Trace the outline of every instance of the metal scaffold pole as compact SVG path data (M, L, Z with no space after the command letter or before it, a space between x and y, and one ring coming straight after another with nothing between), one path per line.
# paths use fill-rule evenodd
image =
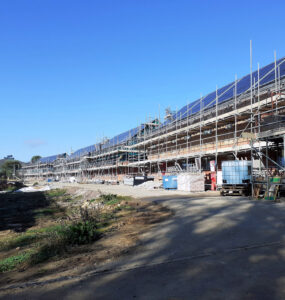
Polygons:
M202 96L201 94L200 103L200 154L199 156L200 160L200 165L201 165L202 149Z
M250 116L251 132L251 136L253 133L253 96L252 73L252 40L250 40L250 94L251 112ZM251 189L251 194L253 198L254 190L254 185L253 168L253 153L252 146L250 151L251 155L251 182L252 180ZM251 137L251 141L253 147L253 140Z
M216 122L215 122L216 127L215 134L216 132L215 137L216 148L215 157L215 162L216 168L217 170L218 162L218 88L216 85Z
M234 96L234 102L235 112L234 116L235 122L234 137L235 143L235 157L237 160L237 146L238 148L237 141L237 75L235 75L235 79Z
M261 120L260 115L260 77L259 66L259 62L258 64L258 83L257 92L258 96L257 94L258 100L258 133L260 136L260 124ZM261 157L259 160L259 174L261 174ZM261 153L261 144L259 139L259 156Z
M275 68L274 66L275 76L275 93L274 93L276 98L275 102L276 100L275 106L276 104L276 116L278 112L277 111L277 106L278 108L277 103L277 93L278 89L277 84L277 66L276 55L276 51L274 51L274 64Z

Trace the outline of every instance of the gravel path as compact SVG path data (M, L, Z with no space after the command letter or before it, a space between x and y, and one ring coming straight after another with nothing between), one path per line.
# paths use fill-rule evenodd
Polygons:
M215 196L219 195L219 192L211 191L200 193L192 193L174 190L170 190L158 189L150 190L143 188L135 186L119 185L94 184L89 184L67 183L62 183L58 182L51 185L59 188L70 187L74 187L86 189L91 190L99 190L103 193L111 193L120 195L125 196L131 196L135 198L143 198L160 197L164 196L172 198L176 196L188 196L195 197L200 196L198 197L205 196Z

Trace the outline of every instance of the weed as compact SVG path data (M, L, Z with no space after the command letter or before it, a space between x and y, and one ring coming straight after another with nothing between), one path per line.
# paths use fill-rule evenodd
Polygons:
M54 189L46 192L47 196L49 196L51 198L58 198L66 195L66 190L62 189Z
M55 208L45 208L41 209L38 209L34 210L35 216L35 218L40 218L53 215L55 213L58 211L60 211Z
M69 226L62 232L64 236L63 237L66 241L66 243L72 245L76 244L78 245L90 243L98 239L99 235L97 231L97 225L94 223L90 221L86 221L84 222L80 222Z
M4 190L7 192L13 192L18 189L17 187L13 186L9 186Z
M106 205L115 205L120 203L122 199L121 199L115 194L101 194L99 199Z
M64 223L26 231L26 232L1 241L0 244L0 251L12 249L19 247L25 247L30 250L24 250L21 254L12 256L0 261L0 272L4 272L12 270L21 264L27 265L32 265L40 263L62 254L68 252L70 246L87 244L95 241L100 238L110 225L118 219L116 212L123 210L129 210L133 209L126 201L128 197L119 196L114 194L103 194L97 199L92 199L88 201L91 203L97 201L101 202L105 205L111 206L105 211L98 208L77 208L70 212L72 214L67 216L68 221ZM27 204L31 214L36 218L54 217L54 213L58 216L57 212L61 212L61 209L56 203L58 201L68 201L73 198L63 189L56 189L40 194L40 193L27 196L22 194L18 202ZM125 202L118 206L121 201ZM62 210L66 215L66 210Z
M0 250L7 250L19 247L23 247L24 246L29 245L34 242L38 240L39 237L34 233L25 233L13 238L8 239L0 241Z
M31 229L27 230L27 233L48 233L60 230L61 226L62 225L52 225L50 226L37 229Z
M19 265L29 260L33 252L32 251L22 252L21 254L9 257L0 261L0 272L4 272L12 270L18 266Z

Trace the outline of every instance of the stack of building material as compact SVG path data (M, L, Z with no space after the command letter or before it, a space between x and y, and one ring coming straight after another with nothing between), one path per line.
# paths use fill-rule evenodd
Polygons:
M136 186L148 181L153 181L154 179L154 177L148 176L135 176L129 177L131 176L128 176L124 177L124 182L123 180L124 185Z
M200 192L205 191L205 186L204 175L202 174L182 173L177 175L177 186L178 190L182 191L195 192Z

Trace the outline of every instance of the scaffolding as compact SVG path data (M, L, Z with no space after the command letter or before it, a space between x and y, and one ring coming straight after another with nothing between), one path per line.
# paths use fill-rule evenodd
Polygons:
M149 174L159 178L163 174L173 171L180 172L190 170L196 165L200 165L200 171L209 169L209 162L214 161L218 171L221 167L221 161L230 159L259 160L259 166L254 171L254 179L263 176L267 183L267 193L269 189L269 178L273 163L276 170L283 171L282 163L277 164L272 162L279 159L284 146L283 137L285 133L284 119L285 111L285 59L281 59L277 62L275 57L274 63L260 69L258 64L258 69L253 74L251 62L250 69L250 74L240 79L235 76L235 80L230 84L211 93L186 106L179 111L173 112L168 111L167 120L162 123L156 118L149 120L133 129L109 140L105 139L100 143L79 150L69 157L57 157L51 162L39 162L35 164L25 166L24 176L32 178L36 176L40 177L57 176L64 178L71 176L79 177L83 180L88 180L100 178L122 180L123 176L130 175ZM277 117L269 122L266 118L273 116ZM254 181L252 187L254 193ZM275 155L274 159L269 158Z

